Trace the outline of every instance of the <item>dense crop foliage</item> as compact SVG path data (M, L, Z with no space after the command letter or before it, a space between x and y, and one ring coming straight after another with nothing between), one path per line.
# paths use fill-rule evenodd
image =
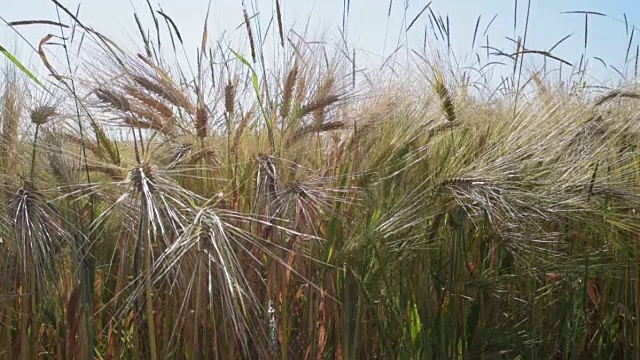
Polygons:
M344 359L377 358L411 359L514 358L539 359L638 358L640 340L640 215L640 125L633 86L599 93L585 86L577 65L570 82L547 78L544 72L522 70L525 56L569 66L548 52L527 51L519 40L517 52L506 57L515 70L496 87L487 76L491 61L472 72L447 62L448 46L412 54L413 62L393 77L360 75L353 51L285 39L278 1L275 31L283 58L268 62L248 12L244 14L249 47L245 54L207 39L206 31L193 69L174 65L166 57L179 49L182 37L169 17L160 11L158 21L167 21L172 36L160 47L140 25L144 45L142 53L129 51L81 23L71 11L57 5L63 19L50 24L65 36L44 38L38 50L51 81L43 86L14 56L1 82L0 206L0 359L85 359L89 354L102 359ZM438 26L440 40L446 44L449 32L442 18L425 11ZM55 40L65 45L55 62L47 45Z

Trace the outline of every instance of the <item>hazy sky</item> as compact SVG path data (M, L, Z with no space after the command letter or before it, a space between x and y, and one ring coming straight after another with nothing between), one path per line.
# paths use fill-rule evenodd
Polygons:
M640 2L629 0L532 0L528 32L527 49L547 50L566 35L573 34L569 39L554 50L554 54L573 63L579 61L584 45L584 15L562 14L566 11L584 10L605 13L608 17L591 16L589 20L588 57L599 57L622 71L631 30L634 24L640 25ZM415 23L405 39L405 29L428 2L424 0L393 0L389 18L389 0L350 0L348 31L349 46L354 47L362 54L371 54L371 59L381 61L393 51L400 36L414 48L421 49L425 26L432 32L426 11ZM471 41L477 17L481 15L480 36L492 18L497 15L487 33L493 46L512 52L513 47L505 37L513 37L514 0L434 0L430 7L436 14L449 15L452 44L459 54L473 55L478 49L471 50ZM146 27L153 28L145 0L82 0L80 10L80 18L84 23L122 43L138 46L140 42L132 11L134 7L141 15ZM311 34L337 34L342 25L343 4L348 0L281 0L285 29L303 29L308 20ZM160 7L174 20L184 39L187 52L194 53L201 40L208 0L155 0L151 3ZM246 37L245 29L239 26L243 20L241 0L211 0L210 18L208 24L210 39L218 38L225 31L230 39ZM0 10L0 15L7 21L34 19L56 20L55 6L48 0L0 0L3 4ZM259 13L262 24L266 26L274 13L274 0L245 0L249 14ZM18 45L22 59L35 56L28 53L29 48L7 26L0 26L0 43L11 49ZM41 25L19 28L23 35L34 44L49 32L57 32L56 28ZM527 0L518 0L518 35L523 33L527 9ZM604 72L602 64L592 59L591 66L599 76L615 76L614 71ZM629 64L633 67L636 45L640 43L640 32L634 35ZM79 0L59 0L62 4L75 11ZM628 20L628 34L623 17L625 12Z

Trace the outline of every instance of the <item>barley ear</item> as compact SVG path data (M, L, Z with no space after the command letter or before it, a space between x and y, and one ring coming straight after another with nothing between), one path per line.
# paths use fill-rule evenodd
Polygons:
M452 95L446 85L444 78L442 74L439 70L435 69L434 72L434 81L433 83L435 91L441 101L441 105L446 117L449 122L454 122L456 119L454 104Z
M208 124L208 120L207 111L205 106L202 102L198 107L196 111L196 117L195 121L196 127L196 134L198 138L203 139L207 137L208 130L207 128Z
M287 76L284 86L282 104L280 110L280 114L283 120L287 118L290 112L293 93L296 82L296 79L298 75L298 66L297 61Z

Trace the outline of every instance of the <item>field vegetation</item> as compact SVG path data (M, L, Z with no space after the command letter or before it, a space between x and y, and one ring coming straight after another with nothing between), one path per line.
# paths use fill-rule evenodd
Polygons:
M194 63L172 61L182 52L182 36L169 14L151 9L156 22L148 29L140 21L141 51L131 51L82 21L81 15L53 0L58 18L46 22L52 31L34 48L46 71L34 74L10 53L0 84L0 198L0 359L640 359L640 126L632 48L628 52L627 83L615 88L593 88L586 84L587 59L572 62L526 46L526 33L514 41L514 53L499 52L487 43L471 68L458 65L451 57L449 20L427 7L419 15L432 23L427 48L406 51L412 61L389 72L362 71L352 48L310 42L292 35L282 22L278 0L272 24L257 24L247 10L238 16L248 40L245 48L210 39L205 29ZM277 38L278 56L265 56L265 30ZM9 19L9 26L19 31L42 20ZM492 77L492 68L513 69ZM482 26L472 36L482 42ZM548 75L560 67L565 76Z

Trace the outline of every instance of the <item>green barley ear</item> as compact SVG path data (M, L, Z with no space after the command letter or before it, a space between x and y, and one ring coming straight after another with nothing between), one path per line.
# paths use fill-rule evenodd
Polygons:
M340 96L336 95L334 89L336 81L334 74L328 74L323 80L314 97L313 103L320 105L312 111L313 113L314 123L317 125L322 124L325 120L325 108L331 104L332 104L340 99Z
M434 76L433 83L434 89L440 100L442 108L445 114L447 120L452 123L456 120L456 116L453 99L451 93L447 87L445 81L444 77L442 73L438 68L434 68L433 72Z

